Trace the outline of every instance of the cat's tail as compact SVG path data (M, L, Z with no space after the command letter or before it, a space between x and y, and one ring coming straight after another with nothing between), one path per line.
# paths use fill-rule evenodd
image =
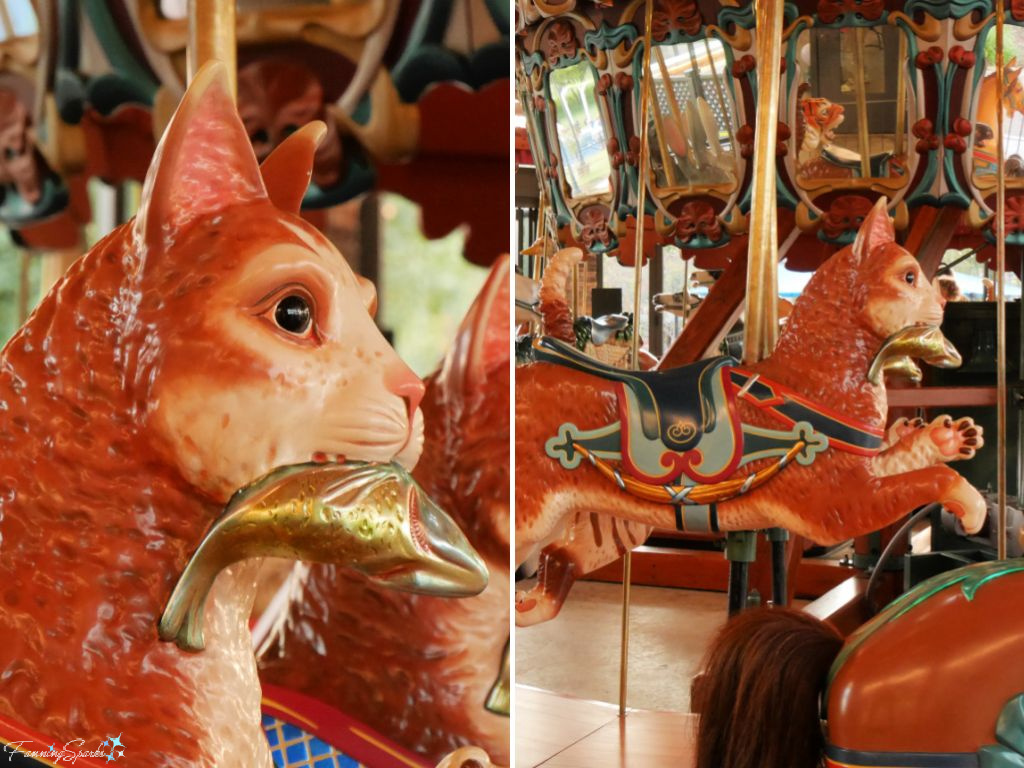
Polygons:
M821 763L825 743L820 725L819 696L824 690L829 670L844 641L832 627L805 613L782 609L755 609L741 613L723 626L704 659L702 679L694 687L693 708L700 713L696 768L817 768Z
M559 250L551 258L545 268L540 287L538 309L543 318L544 334L571 343L575 343L575 334L572 315L567 296L567 287L570 283L574 268L583 258L582 249L574 247Z

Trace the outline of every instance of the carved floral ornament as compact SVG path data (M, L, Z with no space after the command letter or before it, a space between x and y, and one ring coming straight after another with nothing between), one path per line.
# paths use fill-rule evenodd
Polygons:
M698 237L705 237L712 243L718 242L722 236L722 227L712 206L706 202L698 200L689 202L682 206L679 216L676 220L674 230L677 241L687 243Z
M613 239L608 226L609 210L602 206L589 206L580 212L578 218L582 226L579 237L580 241L589 251L593 251L595 245L605 246L600 250L606 250L613 245Z
M818 19L825 24L832 24L847 14L854 14L867 21L875 21L881 17L885 9L884 0L819 0L817 8Z
M673 32L682 32L690 36L696 35L701 29L703 21L700 11L695 0L659 0L653 13L652 38L656 41L661 42L668 38Z
M542 35L540 42L540 48L549 66L554 67L563 58L571 57L576 54L578 47L575 29L572 23L564 19L558 19L551 23Z
M842 195L833 200L821 221L821 229L826 238L830 240L836 240L846 233L858 229L872 208L873 204L868 198L858 195Z

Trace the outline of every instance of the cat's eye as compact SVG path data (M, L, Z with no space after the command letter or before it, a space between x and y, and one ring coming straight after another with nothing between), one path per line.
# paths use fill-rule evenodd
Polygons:
M287 332L299 336L306 336L312 327L313 315L309 300L304 295L292 293L282 298L275 306L273 310L274 321L278 327Z

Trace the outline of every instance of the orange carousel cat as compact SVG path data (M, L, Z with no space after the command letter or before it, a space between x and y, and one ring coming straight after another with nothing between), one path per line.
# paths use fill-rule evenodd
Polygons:
M811 541L827 544L880 529L927 502L939 501L956 514L968 532L978 531L986 516L982 495L945 463L971 457L982 443L981 430L968 419L941 417L918 429L902 423L886 433L887 402L881 367L897 347L903 360L911 348L932 364L957 365L960 358L938 330L945 304L910 253L897 244L883 197L867 216L853 244L842 249L818 269L795 304L773 355L758 364L742 365L730 357L713 358L679 369L655 372L610 370L555 339L533 339L530 362L516 370L516 564L540 554L537 585L516 595L517 624L528 626L554 617L578 576L616 559L644 533L642 526L709 532L784 527Z
M186 563L235 491L276 467L328 459L415 463L422 443L421 382L400 360L373 324L374 289L356 276L330 242L297 215L324 125L312 123L294 134L259 167L231 99L224 70L218 63L200 69L163 137L146 180L139 215L107 236L71 268L0 354L0 714L57 743L119 735L130 765L166 768L272 765L260 720L260 688L248 625L259 560L243 561L220 574L205 605L205 650L192 654L158 638L158 620Z

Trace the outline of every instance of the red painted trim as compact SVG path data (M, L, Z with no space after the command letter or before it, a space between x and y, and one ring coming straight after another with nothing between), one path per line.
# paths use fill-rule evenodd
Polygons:
M262 712L294 724L363 764L377 768L432 768L433 764L422 757L396 744L387 737L347 715L320 701L296 692L270 685L263 684Z

